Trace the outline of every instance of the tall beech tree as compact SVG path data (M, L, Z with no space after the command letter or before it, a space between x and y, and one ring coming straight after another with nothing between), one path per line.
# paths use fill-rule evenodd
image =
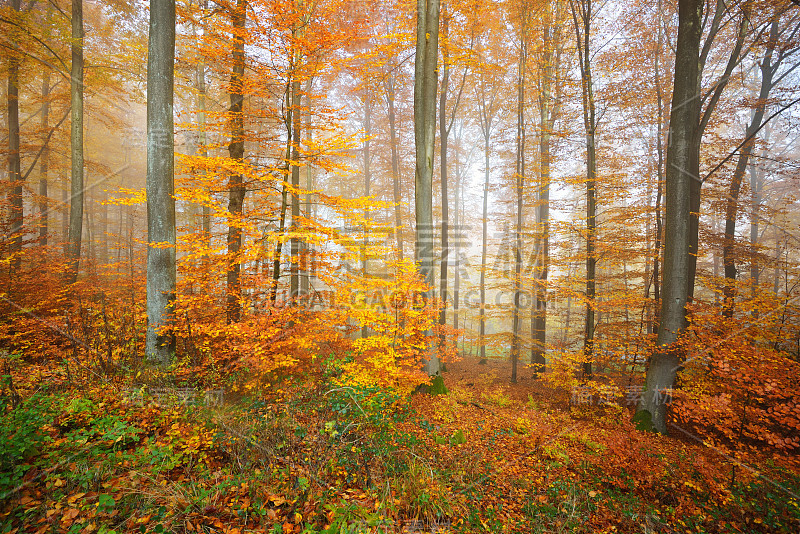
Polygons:
M244 99L245 47L245 35L247 4L246 0L238 0L231 8L232 54L233 63L229 88L230 109L229 114L230 134L229 155L235 164L242 165L244 158L244 144L245 140L243 107ZM241 262L240 255L243 237L241 220L246 189L242 173L237 170L230 173L228 182L229 196L228 206L229 218L227 241L228 254L227 287L227 319L230 324L240 321L242 312L241 297Z
M176 230L174 184L174 129L173 106L176 13L174 0L152 0L150 7L147 80L147 210L148 239L147 260L147 311L148 321L145 351L148 359L162 366L168 364L175 355L175 336L170 327L174 321L172 315L176 292Z
M562 1L546 4L542 33L542 50L540 70L538 78L539 130L539 180L536 210L536 222L537 226L534 255L535 261L535 271L533 309L531 315L531 363L538 374L544 372L546 363L547 303L547 289L550 261L550 211L551 153L551 141L559 108L560 91L559 74L561 51L561 33L560 24Z
M590 377L592 373L592 361L594 354L594 341L596 324L595 313L597 249L596 239L597 225L596 219L597 211L596 199L597 169L596 143L597 117L592 77L592 54L590 48L590 33L594 14L592 0L570 0L570 4L575 31L581 81L581 92L583 108L583 119L585 132L586 164L586 274L584 339L583 352L584 356L583 369L583 377Z
M67 255L69 263L68 280L73 283L77 280L81 251L81 240L83 229L84 185L84 66L83 51L84 47L83 8L82 0L72 0L71 23L71 60L71 175L69 220L67 244Z
M20 78L19 73L21 60L17 54L13 53L9 57L8 66L7 107L8 139L8 180L11 184L9 197L10 211L11 252L14 256L10 264L12 273L17 272L21 264L23 216L23 200L22 196L23 188L21 169L20 141L19 100L19 88ZM21 5L20 0L11 0L10 4L14 15L19 13Z
M690 294L689 257L691 249L691 226L690 219L692 184L698 175L698 161L695 156L700 115L700 64L699 60L702 31L701 24L704 0L679 0L679 23L676 50L674 85L670 119L671 129L667 153L665 199L666 208L665 227L669 229L665 239L664 268L660 320L656 351L651 358L646 377L646 389L639 404L637 416L645 427L649 424L660 433L666 433L666 397L664 390L672 388L681 360L675 343L685 326L685 307Z
M525 112L527 69L529 12L527 4L523 1L519 7L519 47L517 89L516 161L515 178L516 211L513 248L514 260L513 286L514 290L512 316L511 373L511 381L516 383L521 346L520 332L521 324L521 310L523 238L523 216L526 170L525 165L526 121Z
M434 236L432 202L432 180L435 136L436 96L438 81L438 73L437 69L440 8L439 0L417 0L416 45L414 91L414 123L416 158L415 187L415 204L416 226L415 257L421 277L429 287L433 285L434 247ZM425 371L431 376L440 374L440 363L438 355L431 350L424 364ZM423 302L430 302L430 288L422 294Z

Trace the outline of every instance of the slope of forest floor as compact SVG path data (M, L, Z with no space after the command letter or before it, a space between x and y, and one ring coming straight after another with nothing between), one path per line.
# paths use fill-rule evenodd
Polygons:
M108 380L90 376L80 380L66 369L24 364L4 376L4 411L0 428L0 533L186 533L455 532L798 532L800 525L798 458L754 453L734 458L685 436L664 437L634 429L628 408L620 406L570 406L570 393L547 387L525 370L519 384L508 384L508 364L491 361L487 366L467 357L450 365L445 377L448 395L417 394L405 399L384 391L354 387L337 381L337 367L323 364L317 374L285 376L256 395L227 391L222 404L189 401L179 393L155 393L137 381ZM190 386L192 381L173 380L173 386Z

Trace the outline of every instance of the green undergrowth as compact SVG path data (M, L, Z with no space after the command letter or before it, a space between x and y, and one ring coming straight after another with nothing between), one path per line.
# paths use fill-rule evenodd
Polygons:
M329 362L321 377L283 377L257 395L243 395L221 406L188 406L146 397L132 402L118 388L97 386L49 391L45 387L17 402L4 396L0 424L0 533L22 532L85 533L237 532L312 533L396 532L401 524L430 527L435 524L454 532L668 532L796 532L800 521L800 508L794 496L800 493L800 476L774 464L757 476L696 466L694 453L667 454L675 444L648 433L637 433L628 423L588 422L545 411L539 404L517 401L501 391L474 391L453 385L448 396L414 395L406 399L390 391L342 383L335 362Z

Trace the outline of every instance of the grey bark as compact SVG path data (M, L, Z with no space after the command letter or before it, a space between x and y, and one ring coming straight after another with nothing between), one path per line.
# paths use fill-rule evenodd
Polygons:
M147 83L147 214L148 232L147 271L147 312L148 318L145 353L148 360L163 366L171 362L175 352L175 336L168 328L174 323L172 317L176 288L176 229L174 187L174 128L173 105L175 41L175 0L152 0L150 8Z

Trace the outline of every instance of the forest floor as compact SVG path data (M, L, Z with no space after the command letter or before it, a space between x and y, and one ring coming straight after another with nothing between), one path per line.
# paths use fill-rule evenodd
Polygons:
M286 376L257 396L227 393L221 405L187 401L185 390L126 389L123 380L78 379L61 368L20 363L4 379L4 412L0 423L0 533L188 533L505 532L800 532L800 477L797 458L750 452L735 457L676 431L669 438L634 429L629 406L570 405L570 392L549 388L524 368L519 383L509 384L510 365L492 360L485 366L468 357L450 365L444 376L448 395L416 394L404 399L385 391L353 388L337 382L335 368L311 375Z

